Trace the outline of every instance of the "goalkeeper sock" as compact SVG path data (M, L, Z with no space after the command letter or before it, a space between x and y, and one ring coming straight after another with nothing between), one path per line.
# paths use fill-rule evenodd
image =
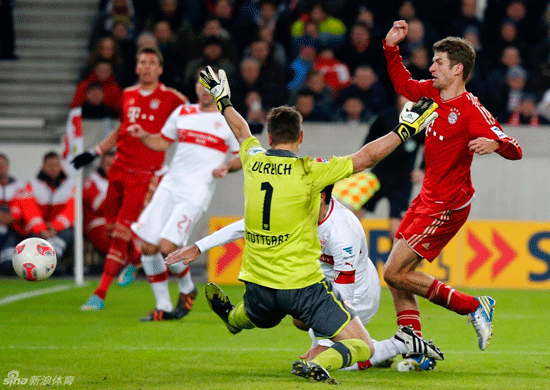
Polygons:
M230 312L228 316L228 323L232 326L241 329L252 329L256 327L251 321L247 315L245 309L243 301L240 301Z
M329 371L336 370L341 368L350 366L355 363L364 361L368 359L370 354L370 350L366 342L360 339L346 339L335 343L332 347L321 353L314 358L312 362L317 364Z

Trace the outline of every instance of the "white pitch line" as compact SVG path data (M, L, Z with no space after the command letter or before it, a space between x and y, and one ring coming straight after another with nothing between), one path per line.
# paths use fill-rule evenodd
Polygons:
M81 286L71 285L59 285L51 287L35 290L28 292L13 295L0 299L0 306L3 305L18 301L35 297L48 294L64 291L75 288L87 286L85 284Z
M75 346L57 346L53 345L33 346L19 346L15 345L3 346L0 345L0 349L25 350L96 350L100 349L107 350L140 351L171 351L175 352L179 351L184 352L259 352L293 352L295 349L287 348L268 348L254 347L236 348L215 346L209 347L155 347L139 346L117 345L89 346L91 347ZM550 355L550 351L484 351L480 354L501 355L513 355L536 356L543 356ZM471 354L473 350L453 350L444 352L447 354L457 354L455 355Z

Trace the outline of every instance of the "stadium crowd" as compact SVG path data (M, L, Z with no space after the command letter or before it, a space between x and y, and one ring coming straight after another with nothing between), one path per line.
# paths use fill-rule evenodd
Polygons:
M405 62L414 79L430 79L431 44L446 36L462 36L475 47L477 54L475 71L466 86L501 123L536 125L548 123L550 116L550 18L550 3L536 0L445 0L437 2L390 0L381 3L373 0L299 1L265 0L221 0L195 1L161 0L101 0L89 44L90 56L83 66L82 77L72 103L73 107L85 101L88 88L103 86L103 105L119 113L120 90L135 83L135 54L140 47L157 46L164 56L164 71L160 82L178 90L195 102L194 82L197 70L208 64L225 69L232 87L233 100L252 127L253 132L261 132L267 110L282 104L296 105L306 121L366 123L393 105L395 93L389 79L382 51L382 37L394 20L404 19L410 24L410 33L401 46ZM99 110L89 110L91 117L97 117ZM110 110L105 110L105 116L113 115Z

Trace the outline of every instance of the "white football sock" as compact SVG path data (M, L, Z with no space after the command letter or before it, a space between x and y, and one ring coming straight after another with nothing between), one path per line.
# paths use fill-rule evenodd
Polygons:
M375 351L373 356L370 359L370 361L373 366L401 354L407 353L408 349L406 345L402 342L392 337L392 338L385 340L373 342Z
M168 283L168 277L167 279L154 283L150 283L153 292L156 300L156 309L167 312L171 312L173 308L170 298ZM157 275L163 273L167 270L163 256L159 253L152 255L142 255L141 260L144 272L148 276Z
M179 292L184 294L188 294L192 292L195 288L194 284L191 277L191 273L188 265L183 264L183 262L179 262L174 264L169 265L169 268L172 274L178 275L187 269L189 269L187 273L181 277L178 277L178 284Z

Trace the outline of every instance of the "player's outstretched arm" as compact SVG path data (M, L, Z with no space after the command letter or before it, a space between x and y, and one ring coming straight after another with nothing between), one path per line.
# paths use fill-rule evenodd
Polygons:
M139 138L142 143L150 149L156 151L166 151L171 144L171 142L161 136L161 134L151 134L146 131L138 124L134 124L127 127L127 132L134 137Z
M408 23L404 20L400 20L398 21L394 21L392 28L390 29L385 38L386 45L390 46L394 46L400 43L406 36L408 32Z
M164 262L168 265L183 261L185 265L195 260L204 252L215 247L224 245L228 243L244 237L245 224L243 219L226 226L210 235L203 238L192 245L175 251L169 254Z
M119 127L114 130L101 142L92 149L88 151L82 153L76 156L71 160L71 164L77 169L90 164L99 156L100 156L107 151L111 150L116 144L117 137L120 127Z
M390 133L367 144L360 150L351 156L353 162L354 172L359 172L372 167L392 152L402 143L406 142L409 138L426 128L438 115L435 111L438 106L432 99L422 98L415 104L408 102L400 113L399 122L398 126Z
M218 77L209 65L203 70L201 71L199 81L214 98L218 108L225 118L229 126L240 144L246 139L252 136L248 124L240 114L234 109L230 100L230 90L226 75L224 70L219 70Z
M236 158L231 159L228 163L223 165L220 167L215 169L212 173L212 175L216 178L224 178L228 172L229 173L236 172L242 168L242 163L240 159L240 157L234 157Z

